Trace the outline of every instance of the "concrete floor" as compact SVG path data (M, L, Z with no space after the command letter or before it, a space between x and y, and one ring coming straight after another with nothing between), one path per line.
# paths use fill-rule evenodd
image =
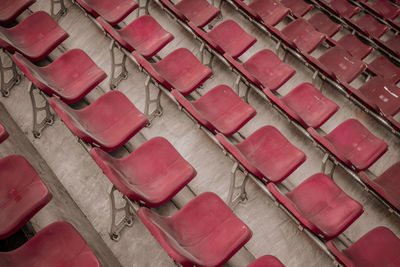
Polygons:
M57 118L54 125L45 130L41 139L34 139L31 133L32 114L29 96L27 92L28 81L25 77L21 83L12 90L10 98L0 98L10 114L54 172L62 184L123 266L173 266L172 261L137 219L132 228L127 229L119 242L113 242L108 238L109 222L109 208L108 193L112 185L64 124ZM237 206L233 211L253 230L253 237L246 245L247 251L257 257L267 254L275 255L287 266L330 266L331 261L305 234L297 230L296 224L271 202L253 182L248 183L249 200L246 204ZM178 110L175 104L163 94L162 101L165 115L155 120L152 127L144 129L133 140L134 147L155 136L162 136L168 139L183 156L187 160L196 168L198 175L188 186L196 194L208 191L214 192L225 199L228 192L229 180L232 163L210 139L193 124L191 120ZM320 161L323 155L317 148L294 127L257 95L250 94L250 104L257 109L257 116L246 125L241 131L246 137L263 125L274 125L296 146L306 153L308 160L283 183L289 188L293 188L311 175L320 171ZM110 69L109 40L78 7L67 1L68 14L59 21L60 26L69 33L70 37L63 44L67 49L78 48L83 49L107 74ZM382 225L389 227L395 234L400 235L400 226L399 219L389 213L383 205L366 192L343 170L338 168L335 174L335 182L347 193L363 205L366 212L344 233L354 241L373 228ZM330 86L326 85L323 93L340 106L340 110L321 128L328 132L347 119L355 117L376 135L388 143L389 150L370 170L376 174L380 174L394 163L400 160L400 140L346 99ZM150 6L150 13L163 27L174 35L175 39L159 53L161 57L180 47L185 47L198 54L199 44L182 28L173 21L153 2ZM224 19L234 19L249 33L255 36L258 42L240 58L244 60L260 50L265 48L274 49L275 43L225 3L222 8ZM138 70L135 64L128 62L129 77L119 85L118 89L127 95L132 102L142 111L144 106L144 85L145 75ZM202 94L219 84L233 85L235 77L228 68L216 59L213 66L214 78L206 82L204 89L199 89ZM312 73L292 57L288 57L287 63L296 69L297 74L278 91L283 95L305 81L311 82ZM31 220L36 229L40 229L54 220L46 207ZM49 10L49 1L39 0L30 8L34 11ZM170 214L177 209L171 202L159 210L161 214ZM108 78L99 87L108 92ZM97 95L94 91L86 98L91 102ZM135 18L131 15L127 22ZM233 262L229 266L238 266ZM54 57L60 54L56 51Z

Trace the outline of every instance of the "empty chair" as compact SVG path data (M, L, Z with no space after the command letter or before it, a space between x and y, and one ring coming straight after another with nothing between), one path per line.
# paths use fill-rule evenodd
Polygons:
M147 71L151 75L157 80L157 82L162 84L169 89L176 89L184 95L188 95L200 86L208 79L212 76L212 71L200 62L192 52L185 48L178 48L156 63L149 63L146 61L135 52L132 53L135 58Z
M7 131L4 126L0 123L0 144L7 139L9 135Z
M331 0L328 5L331 9L335 11L336 14L343 17L350 18L352 17L360 11L360 8L356 6L355 6L348 1L346 0Z
M258 258L246 267L285 267L276 257L269 255L265 255Z
M308 21L316 30L327 35L329 37L331 37L337 33L338 31L342 29L342 26L332 21L329 17L322 13L317 13L311 17Z
M118 24L136 9L138 8L138 4L132 0L115 0L111 1L105 0L76 0L80 6L84 8L86 12L93 16L94 18L101 17L108 23L113 26Z
M215 133L221 133L227 136L230 136L234 134L252 118L256 115L256 110L245 102L229 87L225 85L220 85L213 88L198 99L193 101L189 101L180 94L176 89L171 92L181 105L201 124L206 127L211 131Z
M295 17L302 17L306 14L313 9L313 5L311 4L306 3L305 1L293 0L279 0L282 4L290 9L292 13Z
M235 59L239 57L251 47L256 42L256 38L250 35L241 28L235 21L231 20L225 20L205 35L215 44L214 49L218 50L221 53L226 53Z
M366 6L385 19L392 20L396 19L399 15L400 13L400 9L392 4L391 1L385 0L376 0L376 1L370 4L369 3L365 3Z
M204 27L221 14L220 10L212 5L206 0L181 0L176 5L172 4L170 0L161 0L161 3L166 6L178 16L182 20L186 21L190 21L200 28Z
M388 82L383 78L376 76L371 79L366 83L361 86L358 90L351 90L356 95L372 108L378 112L382 112L386 115L393 115L397 114L400 110L400 88L393 84Z
M309 127L309 131L315 139L327 149L336 157L346 165L358 171L366 170L382 156L387 151L388 147L386 143L374 135L357 120L355 119L348 119L335 128L328 134L322 137L313 129Z
M324 42L325 38L324 34L315 30L304 18L300 18L293 21L289 24L281 31L290 41L294 43L294 44L301 52L310 53L316 49L320 45Z
M392 83L397 84L400 80L400 68L393 64L389 59L384 56L380 56L375 59L370 63L368 65L368 70L379 76L383 77L383 78Z
M360 60L352 57L349 53L339 46L336 46L331 48L321 55L318 59L321 64L318 66L322 69L330 76L335 79L337 79L341 82L350 83L362 73L366 68L366 64Z
M0 211L0 239L5 239L18 231L23 226L42 208L51 200L52 195L35 170L26 159L18 155L10 155L0 160L0 201L2 208Z
M0 15L0 25L6 25L12 22L23 12L30 6L37 1L35 0L3 0L2 2L1 0Z
M106 78L106 74L97 66L85 52L79 49L73 49L68 51L51 63L43 67L39 67L33 64L19 53L13 54L13 59L25 75L41 90L50 95L56 95L63 101L67 103L73 103L79 101L101 82Z
M118 91L111 91L101 96L85 108L78 110L73 109L59 99L52 96L49 102L55 111L70 130L82 140L94 146L98 146L106 151L112 151L117 149L123 145L148 123L146 116L137 109L124 94Z
M279 130L272 126L264 126L256 131L239 144L233 144L225 137L221 134L217 134L217 138L227 151L233 155L248 171L266 183L279 183L282 181L298 168L306 159L306 157L304 153L293 145L281 134Z
M149 207L157 207L162 205L168 201L196 176L196 171L178 152L165 138L159 137L155 137L146 142L127 156L119 159L114 158L99 148L92 148L90 154L113 184L121 193L133 201Z
M68 34L63 30L49 14L43 11L39 11L32 14L15 26L11 28L6 28L0 27L0 46L7 50L8 52L13 53L17 51L21 53L31 61L37 61L46 57L53 50L66 39L68 38Z
M360 29L366 34L374 38L378 39L389 30L389 27L379 22L372 16L368 14L365 14L356 21L352 21L352 23L358 27Z
M364 43L358 39L355 35L351 34L348 34L344 36L336 43L339 45L343 48L348 52L349 52L352 57L361 60L368 56L374 49L374 48Z
M337 104L327 98L317 89L311 83L303 83L281 98L279 98L267 90L264 91L269 98L286 112L291 117L307 128L310 127L317 129L338 111L339 107Z
M389 168L378 177L374 179L371 179L366 172L359 172L360 178L366 183L368 187L372 189L388 202L390 203L394 210L400 211L400 162L397 162Z
M43 267L66 266L73 267L100 267L101 265L98 260L85 241L75 228L70 224L66 222L55 222L42 229L33 237L20 247L10 252L0 252L0 261L8 266L21 267L30 266L34 267L38 266Z
M148 59L155 55L172 40L174 39L174 36L165 30L163 28L155 19L148 15L143 15L133 21L122 29L116 29L106 22L102 17L98 17L97 20L102 26L119 44L130 52L135 51Z
M386 46L386 47L392 51L397 57L400 57L400 37L397 35L394 36L388 40L382 43Z
M239 249L245 245L252 235L251 231L229 208L218 196L213 193L208 192L200 195L193 199L177 212L171 216L165 217L159 215L155 212L147 208L143 207L139 209L138 214L143 223L172 259L183 266L221 266L231 258Z
M336 257L338 261L346 266L355 267L359 267L363 266L368 267L393 266L400 266L400 259L399 255L400 251L400 239L389 229L381 226L373 229L367 233L349 247L341 251L335 245L333 241L328 241L327 245L329 249Z
M247 6L254 11L254 13L258 15L264 23L270 25L274 26L280 22L290 13L290 9L280 4L278 0L254 0Z
M274 91L278 89L290 79L296 72L293 68L283 62L275 53L268 49L265 49L260 51L255 54L242 64L239 63L233 60L229 60L241 73L245 75L248 80L254 82L258 86ZM228 57L225 58L229 59Z
M342 233L363 213L363 209L362 205L350 197L337 186L329 177L322 173L318 173L311 176L291 191L285 194L279 190L277 186L271 183L266 186L275 197L277 202L283 205L300 221L301 225L309 229L315 234L327 240L333 239Z

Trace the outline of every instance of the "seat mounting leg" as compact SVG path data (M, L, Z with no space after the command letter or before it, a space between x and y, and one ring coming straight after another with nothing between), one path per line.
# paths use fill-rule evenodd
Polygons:
M1 92L4 97L8 97L10 93L10 90L14 87L12 86L17 85L20 83L21 79L21 74L18 73L15 62L12 60L8 53L3 50L4 54L8 56L10 59L12 63L12 65L8 67L4 64L0 56L0 69L1 89L0 87ZM8 71L11 70L12 72L12 76L10 80L6 82L6 71Z
M245 188L249 177L247 172L245 173L245 177L240 185L236 185L236 180L237 176L236 174L238 170L239 166L238 162L235 162L231 172L231 181L229 189L227 202L228 206L232 209L237 205L240 203L245 203L248 199L246 190ZM234 196L235 190L239 190L239 192Z
M111 240L118 242L120 238L120 233L126 226L130 228L133 224L134 217L134 213L131 208L128 202L129 201L125 196L121 197L124 199L125 203L124 207L118 208L117 209L116 204L114 192L118 191L116 187L114 186L113 186L109 194L111 206L111 223L110 236ZM122 212L126 213L119 223L116 223L117 218L117 214L122 211Z
M124 53L123 55L121 63L116 63L116 51L118 50L122 51L121 50L120 46L117 44L115 40L112 40L109 48L110 52L111 60L111 64L110 85L110 89L112 90L116 89L119 83L123 80L127 79L128 75L128 73L126 67L126 59L127 57ZM117 77L116 75L116 67L121 67L121 72Z
M244 82L243 81L240 74L239 74L236 80L235 79L235 83L234 87L237 94L240 98L248 104L249 104L248 97L250 91L249 89L249 85L248 85ZM244 93L242 97L240 93L241 90L240 85L242 82L245 86Z
M63 16L67 14L67 8L65 7L64 0L51 0L51 16L57 21ZM60 5L60 8L58 12L56 14L55 9L55 5L58 4Z
M36 138L40 138L43 131L46 127L53 124L54 122L54 116L51 112L50 110L50 106L43 92L39 89L31 82L29 84L29 94L31 99L33 111L33 128L32 132L34 137ZM44 106L39 106L36 98L34 92L37 89L38 93L37 95L41 97L45 103L44 102ZM38 115L40 111L44 111L45 112L45 116L39 123L38 120Z
M321 171L322 173L326 174L327 164L329 160L332 164L332 166L330 172L328 176L333 180L334 172L337 166L337 164L331 159L330 158L330 154L328 153L326 153L323 158L322 160Z
M199 54L200 52L200 61L205 65L211 69L212 69L212 66L215 55L213 54L207 50L204 43L202 43L200 49ZM207 64L205 61L205 57L207 53L209 56L209 60Z
M156 117L160 117L163 113L163 108L161 105L161 91L159 88L155 88L157 89L157 94L156 98L151 99L151 90L150 86L153 84L154 85L152 82L151 76L148 76L145 82L145 90L146 94L145 101L145 108L144 113L147 117L149 121L147 127L151 127L152 123L152 122ZM150 105L152 104L154 103L156 104L156 108L150 113Z
M140 15L140 11L143 10L144 10L146 15L149 15L149 8L150 0L144 0L144 5L141 4L142 0L139 0L137 1L139 6L137 9L137 17L141 16Z

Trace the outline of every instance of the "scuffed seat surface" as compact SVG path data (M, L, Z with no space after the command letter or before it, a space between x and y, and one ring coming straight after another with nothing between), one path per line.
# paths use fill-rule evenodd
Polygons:
M19 53L13 55L14 60L26 76L40 89L50 95L54 94L60 97L65 103L73 103L79 101L85 96L108 76L97 66L85 52L79 49L73 49L68 51L47 66L39 67L33 64Z
M264 126L256 131L239 144L233 145L222 135L218 133L217 138L225 148L229 152L250 172L266 183L279 183L283 180L299 167L306 159L306 155L300 150L293 145L273 126Z
M175 261L184 266L221 266L233 256L250 239L252 234L250 229L239 219L219 197L213 193L208 192L200 195L192 200L176 213L168 217L163 217L148 208L140 208L138 212L139 217L154 237L164 249Z
M248 267L285 267L276 257L269 255L265 255L261 257L260 257L247 266Z
M267 185L271 192L277 199L281 203L298 219L300 220L301 224L308 228L317 235L322 235L324 239L328 240L336 237L349 227L363 212L363 208L361 204L351 198L345 193L327 176L321 173L311 176L290 192L286 194L282 194L273 183Z
M30 6L37 1L35 0L3 0L1 1L0 10L0 25L6 25L12 22L23 12Z
M255 54L245 62L243 63L243 67L253 76L260 82L263 87L268 89L274 91L278 89L285 83L296 73L294 69L280 60L278 56L269 49L265 49L260 51Z
M332 0L331 2L330 0L329 6L339 15L343 17L350 18L352 17L360 11L360 8L352 4L346 0Z
M219 15L222 14L220 10L212 5L206 0L182 0L174 6L198 27L203 27L209 23Z
M373 47L370 46L364 43L358 39L355 35L351 34L346 34L348 35L343 36L337 43L353 56L354 58L362 60L363 59L367 56L373 51Z
M4 126L0 123L0 144L4 141L9 137L9 135L7 131Z
M226 53L235 59L239 57L251 47L256 42L256 38L250 35L246 32L236 22L232 20L226 20L221 23L217 25L214 29L207 33L207 36L211 38L218 46L217 49L219 49L221 53Z
M4 239L10 236L19 230L24 225L43 207L51 200L52 196L48 189L35 170L22 156L16 155L10 155L0 160L0 239Z
M400 38L397 34L390 39L385 42L385 45L391 50L399 57L400 55Z
M16 51L20 52L30 60L33 61L37 61L43 59L69 36L56 22L49 14L43 11L39 11L32 14L15 26L11 28L6 28L0 27L0 46L12 53Z
M342 29L342 26L332 21L329 17L322 13L317 13L311 17L308 21L316 30L327 35L329 37L331 37L337 33L338 31Z
M0 252L0 261L3 261L9 265L6 266L21 267L53 267L57 266L80 267L101 267L100 263L85 241L73 226L66 222L56 222L49 225L40 231L33 237L20 247L10 252Z
M195 177L196 171L176 150L167 140L161 137L155 137L145 143L124 158L118 159L112 157L105 152L98 148L93 148L90 152L91 155L106 175L122 194L134 201L149 207L157 207L162 205L168 201Z
M261 18L263 22L269 25L275 26L276 25L280 22L290 13L290 9L285 7L276 0L253 0L248 6Z
M352 22L361 29L367 34L375 38L379 38L389 30L389 27L377 21L373 16L366 14L365 14L356 21Z
M309 4L304 1L294 0L280 0L281 3L285 6L289 8L296 18L297 17L302 17L306 14L313 9L313 5Z
M377 178L373 180L368 177L366 173L362 172L360 175L361 179L370 187L385 199L396 209L400 212L400 162L397 162L389 168L382 174Z
M301 120L300 122L306 127L311 127L315 129L319 128L322 124L326 122L339 108L337 104L327 98L310 83L303 83L281 98L281 101L289 107L295 114L299 116Z
M95 18L100 16L110 24L113 26L119 23L135 10L139 6L136 2L132 0L111 0L113 1L105 0L76 0L85 10Z
M186 48L178 48L158 62L152 64L153 67L158 73L167 83L163 84L168 88L175 88L184 95L190 94L206 81L212 75L212 71L204 65Z
M400 69L384 56L380 56L375 59L370 63L368 65L368 69L392 83L393 83L397 84L400 80Z
M339 250L331 240L327 244L328 248L334 253L339 262L343 263L347 266L373 267L394 266L400 266L400 239L389 229L381 226L370 231L363 236L348 248L347 248L342 251Z
M96 145L107 151L112 151L117 149L124 144L148 123L147 117L137 109L124 94L118 91L111 91L101 96L88 106L82 109L78 110L73 109L57 98L52 97L49 102L55 111L73 133L87 143Z
M186 100L176 92L172 92L176 99L203 125L213 132L219 132L227 136L230 136L234 134L252 118L256 115L256 110L245 102L229 87L225 85L220 85L213 88L197 100L190 102Z

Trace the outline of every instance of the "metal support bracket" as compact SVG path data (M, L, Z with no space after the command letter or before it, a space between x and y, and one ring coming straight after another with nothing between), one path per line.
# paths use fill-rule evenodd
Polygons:
M145 15L149 15L149 8L150 0L144 0L145 2L145 4L143 5L141 5L142 0L139 0L137 1L139 6L137 9L137 17L141 16L140 15L140 11L143 10L145 11Z
M12 65L8 67L3 62L0 55L0 72L1 86L0 90L2 94L4 97L8 97L10 93L10 91L13 87L14 85L18 85L21 81L21 74L18 73L15 62L13 61L8 53L3 50L4 54L8 56L10 59L12 63ZM11 70L12 72L12 76L10 80L6 82L6 71L8 71Z
M232 209L238 204L240 203L244 203L248 200L247 193L245 189L247 183L249 178L249 176L247 172L244 173L245 177L241 184L237 186L236 184L236 180L237 176L236 174L239 168L239 163L235 162L232 169L231 174L231 181L229 189L227 202L228 206ZM234 197L235 190L241 190L237 193Z
M67 14L67 8L65 7L64 0L51 0L51 12L50 12L52 17L57 21L63 16ZM55 5L58 4L60 5L60 8L56 14L55 9Z
M43 92L39 89L31 82L30 81L28 91L29 89L29 94L31 99L33 111L33 128L32 132L34 137L36 138L40 138L43 131L46 127L53 124L54 122L54 115L51 113L49 104L46 97ZM38 95L43 99L45 103L44 106L39 106L36 98L34 92L36 89L38 92L37 96ZM45 116L39 123L38 120L38 113L41 111L45 111Z
M330 157L330 153L326 153L323 158L322 160L321 171L322 173L326 174L327 164L329 160L332 164L331 170L330 171L329 176L333 181L333 178L334 172L337 166L337 163L333 160Z
M250 90L249 85L245 83L242 79L240 74L238 74L238 76L236 80L235 81L234 87L237 94L240 98L248 104L249 104L248 98ZM244 90L244 94L245 95L241 96L240 91L240 85L241 83L245 85L246 86Z
M201 62L205 65L211 69L212 69L212 66L215 55L210 52L206 49L205 43L202 43L200 49L200 62ZM209 56L209 62L207 63L205 63L205 56L207 52Z
M211 30L212 30L219 21L222 21L223 17L221 13L220 15L217 16L212 22L208 24L208 29ZM222 3L222 0L221 1Z
M149 123L145 126L150 128L154 119L154 118L159 117L163 114L163 108L161 105L161 90L157 87L156 86L157 91L157 95L156 98L151 99L151 92L150 87L153 83L152 84L152 79L150 75L149 74L145 82L145 94L146 92L145 101L145 108L144 113L147 117L149 121ZM150 106L150 105L154 103L155 103L156 107L151 113L149 112Z
M119 44L114 40L112 40L109 48L110 52L111 60L111 64L110 85L110 89L112 90L116 89L119 83L123 80L127 79L128 75L128 73L126 67L126 60L127 56L123 53L122 52L123 56L121 63L116 63L116 50L122 51L121 50L121 48ZM117 77L116 75L116 67L121 67L121 72Z
M130 228L133 224L134 217L134 213L131 208L129 201L125 196L121 197L124 199L125 203L124 207L118 208L117 209L116 204L114 192L119 190L113 185L109 195L110 199L111 207L111 227L109 235L110 235L111 240L118 242L120 238L120 233L126 226ZM117 215L121 211L125 213L124 217L122 219L119 223L116 223Z

